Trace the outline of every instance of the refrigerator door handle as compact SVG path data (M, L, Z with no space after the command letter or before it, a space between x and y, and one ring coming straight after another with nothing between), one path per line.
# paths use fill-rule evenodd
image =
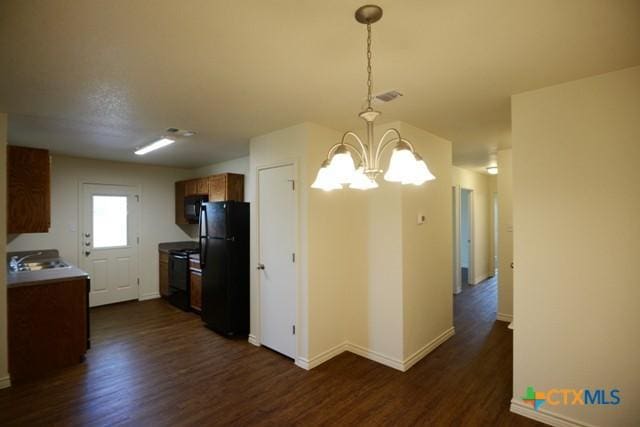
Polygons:
M207 236L203 232L203 227L205 232L208 230L206 206L201 205L200 220L199 231L200 261L200 265L201 269L205 267L206 259L206 243Z

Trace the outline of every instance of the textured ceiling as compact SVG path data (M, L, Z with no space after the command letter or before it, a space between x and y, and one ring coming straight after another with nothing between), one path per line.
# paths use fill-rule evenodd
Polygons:
M364 28L353 20L353 12L363 1L340 0L326 1L285 0L275 1L52 1L5 1L0 2L0 111L8 111L10 143L44 147L63 154L187 167L195 167L248 154L248 138L304 121L313 121L338 130L363 130L357 115L365 94ZM640 64L640 2L591 0L471 1L430 0L402 1L378 1L385 11L382 21L374 26L374 81L376 93L398 88L405 96L381 107L383 121L402 120L447 138L454 142L454 163L466 167L484 167L497 148L510 146L510 95L516 93ZM133 156L132 149L156 139L168 126L196 130L198 135L143 157Z

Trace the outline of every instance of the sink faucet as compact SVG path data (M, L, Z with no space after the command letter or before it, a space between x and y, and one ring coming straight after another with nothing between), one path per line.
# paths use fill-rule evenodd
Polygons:
M26 255L22 257L14 256L11 257L9 263L9 270L12 272L17 272L24 261L29 258L42 255L42 252L36 252L38 253L34 253Z

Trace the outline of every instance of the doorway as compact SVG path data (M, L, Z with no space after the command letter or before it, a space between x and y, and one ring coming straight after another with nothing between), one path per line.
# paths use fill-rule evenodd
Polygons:
M296 294L297 272L295 264L297 215L296 213L295 178L295 164L285 164L277 166L258 169L258 189L257 193L258 209L258 278L260 321L260 343L265 346L282 354L295 359L296 355L296 339L295 335L296 315Z
M139 228L139 187L117 185L83 184L81 190L80 266L91 276L91 289L89 297L91 307L138 299L139 295L138 260Z
M467 285L474 283L473 252L473 190L461 188L460 193L460 224L459 243L460 275L462 288Z

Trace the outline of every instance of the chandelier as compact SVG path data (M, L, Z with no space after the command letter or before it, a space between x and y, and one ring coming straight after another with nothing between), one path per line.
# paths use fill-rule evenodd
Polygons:
M321 165L315 180L311 187L328 191L336 189L342 189L344 185L354 189L366 190L379 187L376 178L385 171L380 166L382 155L389 146L394 146L384 178L386 181L406 184L421 185L427 181L435 179L422 158L414 149L413 144L401 136L397 129L391 128L385 131L374 148L374 122L381 113L372 109L372 78L371 25L382 18L382 9L375 5L366 5L359 8L355 13L355 20L367 26L367 108L358 115L366 122L366 143L354 132L348 131L343 134L341 141L330 148L326 158ZM348 143L349 138L357 144ZM358 162L356 167L353 154Z

